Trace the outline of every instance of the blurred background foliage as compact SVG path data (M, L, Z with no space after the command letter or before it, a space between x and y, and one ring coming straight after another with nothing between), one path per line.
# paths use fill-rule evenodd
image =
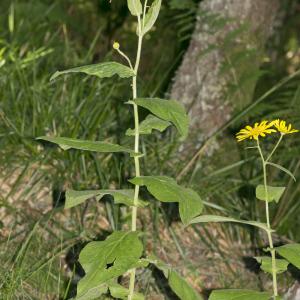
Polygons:
M105 140L131 145L132 141L124 136L125 129L132 124L131 114L128 107L123 105L130 97L128 82L115 79L102 81L82 76L66 77L51 84L48 79L56 70L113 59L118 60L111 47L114 40L119 41L123 50L132 57L136 47L135 22L127 10L126 1L86 0L1 0L0 9L0 223L0 290L5 299L68 299L73 295L78 276L82 276L82 271L76 260L79 251L85 241L103 237L112 229L119 229L128 223L128 211L122 207L113 205L113 199L107 197L101 206L92 202L66 212L62 208L65 187L88 188L127 187L127 179L133 174L131 161L123 155L100 155L74 151L64 152L49 144L40 144L34 138L43 135L58 135L77 138ZM284 118L300 129L300 76L295 75L300 65L299 1L285 1L285 18L268 44L249 109L242 109L236 113L228 126L220 131L217 139L230 138L210 158L204 169L201 160L181 179L181 184L189 184L199 192L208 205L206 210L248 219L264 219L262 205L255 200L254 187L261 179L261 172L256 153L242 145L235 151L231 151L235 132L245 123L263 118ZM177 222L176 207L162 207L153 200L141 221L140 227L148 229L145 238L146 246L177 267L200 292L217 287L265 287L265 275L258 272L257 266L248 257L258 253L263 246L258 231L240 226L223 225L191 228L182 236L183 227ZM165 0L156 28L146 36L139 82L141 96L163 96L169 92L174 75L189 44L198 12L198 1L188 0ZM176 149L180 144L175 134L169 131L142 139L143 151L147 154L142 164L146 174L163 174L176 177L189 162L191 157L181 158ZM287 183L288 190L277 208L272 206L273 222L285 241L300 241L300 212L299 191L300 185L273 169L271 179L276 184ZM285 140L275 160L292 171L300 179L300 134ZM155 270L147 270L139 275L139 287L152 299L175 299L157 277ZM282 287L293 281L290 277L283 279ZM266 150L274 142L271 137L265 144ZM278 245L284 240L277 238ZM290 271L295 277L295 270Z

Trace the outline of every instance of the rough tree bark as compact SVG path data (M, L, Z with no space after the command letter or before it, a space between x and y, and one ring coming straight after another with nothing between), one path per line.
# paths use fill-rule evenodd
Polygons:
M171 98L181 100L188 109L191 119L191 127L190 144L198 145L219 128L229 119L235 108L240 108L248 102L254 87L254 80L250 83L244 91L239 90L232 94L226 96L228 85L234 82L238 87L239 79L246 75L235 66L224 68L224 63L228 65L235 62L230 61L230 57L240 59L238 66L244 63L239 55L248 50L253 50L249 57L249 66L255 73L259 68L265 44L273 31L279 9L280 0L205 0L200 2L199 15L194 33L182 63L176 74L171 92ZM248 29L238 31L242 24L249 24ZM255 77L249 73L249 77ZM232 57L230 52L235 53ZM228 72L223 71L227 68Z

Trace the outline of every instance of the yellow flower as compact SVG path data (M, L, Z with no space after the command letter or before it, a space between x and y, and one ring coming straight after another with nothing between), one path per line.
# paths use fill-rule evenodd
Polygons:
M116 50L118 50L120 48L120 44L118 42L114 42L113 44L113 48Z
M293 129L292 130L292 125L290 124L287 126L285 121L278 119L270 123L272 123L273 124L277 130L279 132L284 135L285 134L289 134L299 132L299 130Z
M269 122L265 120L260 123L255 123L253 127L248 125L244 128L239 131L236 135L236 137L238 141L239 142L248 138L258 140L259 136L264 137L267 135L265 134L270 134L277 131L275 129L271 129L272 125L273 127L273 122L269 123Z

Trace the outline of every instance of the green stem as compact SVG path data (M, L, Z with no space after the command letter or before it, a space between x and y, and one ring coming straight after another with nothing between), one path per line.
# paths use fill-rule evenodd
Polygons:
M136 75L133 78L132 85L133 95L133 99L137 99L137 75L139 67L141 55L142 45L142 38L143 40L142 31L142 26L140 16L138 16L138 31L139 35L138 42L138 46L135 66L134 70ZM134 113L135 131L135 141L134 150L137 154L139 151L139 119L138 106L133 102ZM136 232L137 214L137 209L139 193L139 186L135 184L134 199L134 203L132 209L132 221L131 230ZM130 273L130 278L129 289L128 300L132 300L133 298L135 283L136 269L132 269ZM140 165L139 161L140 157L135 155L134 159L135 169L135 176L138 177L140 176Z
M273 289L273 297L275 300L278 295L277 280L276 266L276 262L275 251L272 238L270 221L269 210L268 194L267 187L267 171L266 169L267 161L272 156L279 144L278 142L266 161L264 158L259 142L259 140L257 140L258 149L261 157L263 167L264 183L265 193L266 197L265 201L266 221L268 229L267 233L271 255L272 265L272 269Z

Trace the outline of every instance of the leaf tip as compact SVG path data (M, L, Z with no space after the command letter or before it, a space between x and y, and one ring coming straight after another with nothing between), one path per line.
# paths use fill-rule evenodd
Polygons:
M57 77L61 75L61 72L57 71L50 77L50 82L57 78Z
M69 209L75 206L73 205L67 201L66 201L64 205L64 209Z
M45 140L46 137L44 136L39 136L41 137L36 137L35 140Z

